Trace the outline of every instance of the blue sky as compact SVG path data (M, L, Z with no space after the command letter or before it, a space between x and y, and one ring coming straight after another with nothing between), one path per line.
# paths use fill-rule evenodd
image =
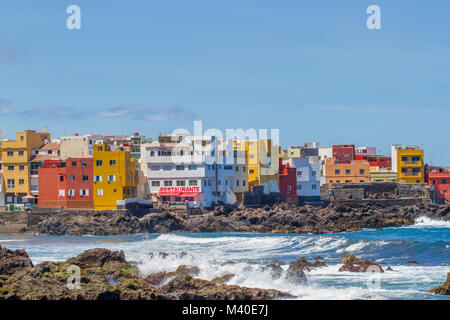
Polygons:
M450 3L446 1L315 0L271 1L209 1L146 1L54 0L26 1L3 1L0 5L0 120L3 137L13 137L16 131L47 127L53 136L93 133L115 134L136 132L149 136L157 136L158 132L168 133L178 128L193 130L193 120L202 120L204 129L249 128L279 128L281 146L298 145L305 141L319 141L321 145L350 144L376 146L380 153L389 153L391 143L424 145L426 161L438 165L450 165ZM366 8L372 4L380 5L382 30L368 30ZM71 3L81 7L81 30L68 30L66 9Z

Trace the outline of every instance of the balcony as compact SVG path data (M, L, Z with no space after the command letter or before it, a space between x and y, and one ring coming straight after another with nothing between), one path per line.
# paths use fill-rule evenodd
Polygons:
M402 161L401 164L403 166L422 166L422 161Z
M422 177L422 173L418 172L403 172L402 171L401 176L408 177L415 177L420 178Z

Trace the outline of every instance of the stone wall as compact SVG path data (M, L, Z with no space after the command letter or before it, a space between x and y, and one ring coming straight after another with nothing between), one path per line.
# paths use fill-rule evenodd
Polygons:
M424 184L401 184L393 182L375 182L373 183L355 183L335 184L329 185L326 194L327 200L334 201L354 200L373 199L387 199L410 198L423 198L430 199L428 187Z
M253 186L250 191L243 193L242 202L243 206L259 206L270 205L274 204L278 202L285 202L285 195L277 192L272 192L268 195L264 194L263 190L264 190L263 186Z

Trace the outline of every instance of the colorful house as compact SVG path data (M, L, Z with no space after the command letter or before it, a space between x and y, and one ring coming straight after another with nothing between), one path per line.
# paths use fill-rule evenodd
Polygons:
M292 167L296 168L296 184L297 194L300 200L315 200L320 199L321 172L321 165L312 158L293 158L288 160L288 162Z
M392 171L397 173L399 183L425 183L424 158L424 150L416 146L410 146L394 145L391 147L392 153Z
M364 160L354 160L349 163L339 163L336 159L332 158L327 160L326 169L326 184L339 183L362 183L369 182L370 167L368 162Z
M30 161L32 157L32 151L39 148L49 142L50 142L50 134L45 132L37 132L33 130L26 130L26 131L16 133L16 140L4 140L1 142L2 156L3 178L5 187L6 203L9 204L27 202L22 200L25 197L31 197L30 168Z
M353 145L333 145L332 148L332 157L336 159L340 164L350 164L354 159L355 161L355 146Z
M289 163L282 164L282 158L279 161L279 192L285 195L285 201L288 203L298 203L297 189L296 168L291 167Z
M117 209L117 200L123 200L137 197L137 192L136 187L137 179L135 159L130 157L130 152L116 146L104 144L99 142L94 145L93 172L93 177L94 185L93 187L94 209L99 210Z
M437 197L446 201L450 201L450 172L429 172L428 175L429 179L428 180L428 185L432 186L432 188L434 191Z
M93 158L69 158L65 161L58 162L54 161L44 161L44 166L38 168L39 194L38 208L69 208L90 209L94 209L93 194Z
M271 192L278 192L278 187L279 180L278 180L280 151L278 146L273 144L272 139L262 139L258 140L254 139L255 140L237 140L233 141L233 146L234 150L239 150L244 151L247 156L248 168L248 183L249 187L262 185L264 188L264 193L268 194Z

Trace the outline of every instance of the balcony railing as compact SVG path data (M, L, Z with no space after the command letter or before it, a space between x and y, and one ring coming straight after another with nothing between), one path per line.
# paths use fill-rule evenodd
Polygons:
M409 177L407 176L416 177L420 177L423 175L419 172L402 172L402 176L404 176Z
M422 161L402 161L402 165L422 165Z

